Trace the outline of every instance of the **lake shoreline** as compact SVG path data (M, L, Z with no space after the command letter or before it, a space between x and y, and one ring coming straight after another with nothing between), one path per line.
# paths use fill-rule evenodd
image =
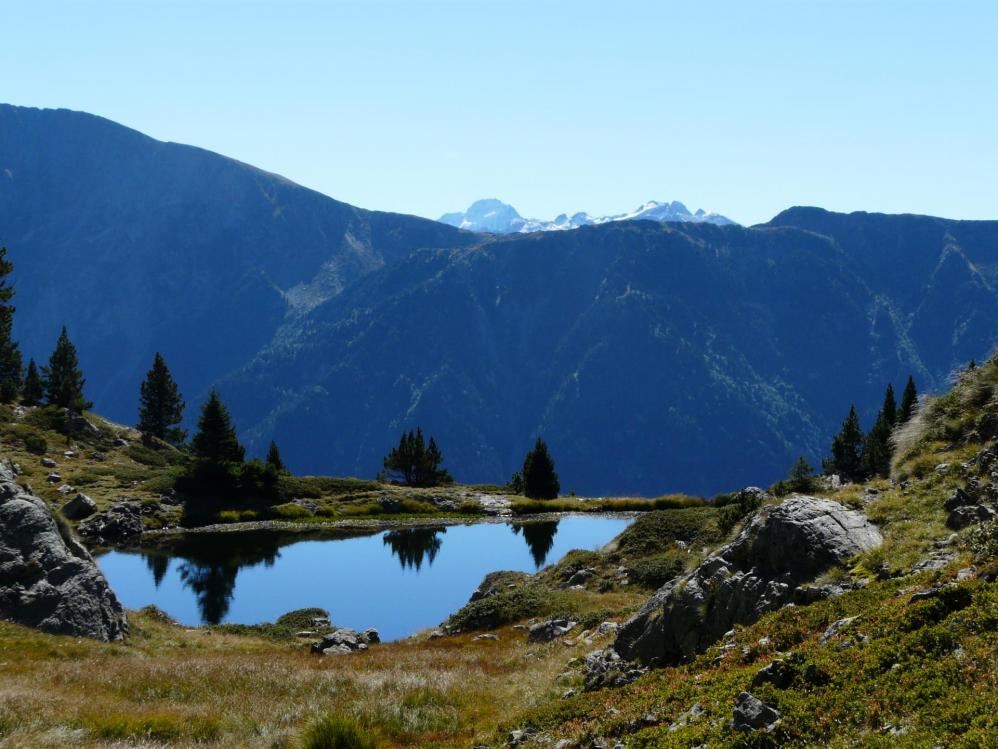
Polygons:
M133 538L130 543L101 545L104 549L126 549L144 546L149 541L157 542L175 540L191 535L269 531L307 534L328 531L332 534L365 535L383 531L413 528L467 525L548 522L569 517L634 518L643 513L636 511L615 512L557 512L522 515L500 515L466 516L444 515L427 517L348 519L325 521L312 521L264 520L229 523L221 523L195 527L181 527L147 530L136 545Z

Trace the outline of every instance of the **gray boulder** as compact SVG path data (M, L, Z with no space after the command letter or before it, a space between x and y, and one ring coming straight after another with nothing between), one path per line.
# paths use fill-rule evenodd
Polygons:
M332 655L345 654L350 652L367 650L369 645L381 642L377 630L369 629L362 633L349 628L339 628L327 634L319 641L312 644L311 649L312 653L320 655Z
M834 501L795 495L780 505L761 508L734 541L709 556L689 575L666 583L621 630L613 647L622 657L651 666L663 666L687 661L714 643L735 625L753 622L764 614L795 601L796 588L833 566L882 543L880 532L860 513L851 511Z
M97 506L93 499L82 493L77 493L73 499L64 504L61 511L64 516L71 520L79 520L88 517L96 512Z
M959 530L974 524L988 521L996 513L988 507L984 505L977 504L975 505L969 505L959 506L952 510L949 514L946 521L947 527L953 530Z
M127 620L123 609L100 570L86 549L70 536L62 534L54 516L44 502L22 489L16 482L12 468L6 460L0 463L0 618L55 634L90 637L105 641L120 640L127 632Z
M141 508L138 502L117 502L104 512L95 515L80 523L78 529L81 535L92 541L100 543L118 543L141 536L145 528L141 515Z
M780 719L780 713L751 694L743 691L738 696L733 713L732 727L737 730L755 730L759 729L772 730Z
M590 652L585 658L585 681L584 688L588 691L609 687L618 687L631 683L647 673L648 669L625 660L612 648Z
M571 630L577 626L577 622L572 621L565 619L554 619L538 623L530 627L528 635L528 642L535 643L546 643L568 634Z
M977 499L964 489L957 487L944 503L944 508L948 511L952 511L960 507L977 504Z

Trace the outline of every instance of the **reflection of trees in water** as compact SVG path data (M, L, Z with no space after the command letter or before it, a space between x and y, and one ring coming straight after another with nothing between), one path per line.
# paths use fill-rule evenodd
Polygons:
M270 567L279 556L279 547L291 541L277 533L261 531L257 532L239 532L216 534L191 534L171 548L171 555L182 560L177 570L184 585L194 592L203 622L211 624L222 622L229 609L235 588L236 577L240 569L263 563ZM155 577L158 569L148 556L147 561ZM169 556L161 555L169 564Z
M155 586L158 589L168 570L170 561L170 557L165 554L157 554L144 554L143 556L149 569L153 575Z
M510 524L514 534L519 534L521 530L535 563L536 568L540 569L544 564L549 553L553 546L553 540L557 531L559 520L548 521L517 523Z
M433 527L431 528L413 528L396 530L385 533L383 543L391 547L392 553L397 557L403 569L408 567L419 571L425 558L429 566L433 563L442 543L442 539L437 536L447 531L445 527Z

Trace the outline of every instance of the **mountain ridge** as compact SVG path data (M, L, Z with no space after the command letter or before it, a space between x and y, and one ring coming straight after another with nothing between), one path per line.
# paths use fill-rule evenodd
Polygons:
M292 311L306 309L338 293L352 280L420 246L452 246L470 241L470 235L426 219L359 209L265 171L197 147L161 142L100 117L68 110L40 110L1 105L0 110L0 241L9 246L18 290L16 331L26 353L41 361L64 322L77 340L97 407L119 421L134 418L135 388L156 350L162 350L191 395L201 393L225 373L250 359ZM53 282L52 267L72 283L72 295Z
M724 225L737 223L724 216L701 209L691 213L680 201L663 202L648 201L629 213L604 216L592 216L584 212L576 212L570 216L564 213L549 221L522 217L514 207L496 198L476 200L466 211L447 213L438 218L440 222L470 231L502 233L529 233L543 231L559 231L570 230L589 225L599 225L618 221L637 220L648 220L660 222L702 222Z
M188 400L187 425L210 387L218 385L254 455L276 437L289 464L299 472L374 474L400 431L417 426L435 435L458 479L505 482L539 433L551 444L565 487L584 493L688 491L704 493L784 473L801 450L816 464L854 397L867 425L889 380L898 387L912 373L923 390L940 390L954 368L991 350L998 336L998 222L965 222L909 215L839 214L798 206L759 226L614 221L567 231L482 235L428 220L355 208L254 168L198 148L166 144L91 115L0 107L0 236L15 264L17 335L26 354L42 362L64 321L78 346L95 408L122 422L134 420L138 386L156 350L162 351Z

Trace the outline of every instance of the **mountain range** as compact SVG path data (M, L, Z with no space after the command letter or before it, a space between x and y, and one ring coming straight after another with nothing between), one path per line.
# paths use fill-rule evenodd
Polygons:
M792 208L759 226L697 222L605 221L565 231L475 233L422 218L357 209L240 162L190 146L163 143L101 118L77 112L0 106L0 239L15 264L16 334L27 354L44 360L64 322L78 345L95 409L123 422L135 419L139 383L157 350L162 351L188 400L188 422L211 386L218 386L252 455L276 438L291 469L372 477L401 431L419 425L435 436L456 479L505 482L538 433L548 439L565 489L589 494L681 490L704 493L781 477L799 453L817 462L854 399L867 426L889 381L900 387L911 372L923 391L942 389L954 368L990 352L998 338L998 222Z
M583 212L577 212L571 215L561 214L551 221L523 218L514 207L495 199L483 199L475 202L465 211L444 214L438 221L463 229L476 232L503 233L525 233L576 229L582 226L598 225L618 221L645 220L660 222L678 222L711 223L721 225L734 224L732 220L719 214L699 209L692 213L679 201L665 202L648 201L630 213L596 217Z

